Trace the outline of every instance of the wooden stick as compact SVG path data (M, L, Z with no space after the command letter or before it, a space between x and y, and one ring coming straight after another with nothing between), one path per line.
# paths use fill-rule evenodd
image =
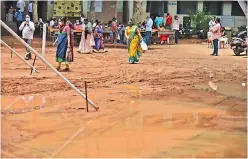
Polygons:
M88 111L88 100L87 87L87 82L85 80L85 91L86 99L86 103L87 113Z

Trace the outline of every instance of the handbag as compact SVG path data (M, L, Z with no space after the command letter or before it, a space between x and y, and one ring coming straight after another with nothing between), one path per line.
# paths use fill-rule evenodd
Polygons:
M143 51L144 50L148 50L147 44L143 41L145 40L141 40L140 44Z

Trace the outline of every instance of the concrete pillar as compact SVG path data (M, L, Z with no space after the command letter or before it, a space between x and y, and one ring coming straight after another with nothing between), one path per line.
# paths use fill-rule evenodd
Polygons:
M146 17L146 1L135 0L133 3L133 22L136 23L145 21Z
M38 7L37 9L38 2L39 1L35 0L33 2L33 21L34 23L38 22Z
M89 2L90 4L90 1L84 1L82 2L83 4L83 13L86 18L87 16L87 14L89 10L88 5Z
M169 0L168 3L168 14L169 12L172 16L177 15L177 1Z
M118 21L119 23L120 21L123 22L123 0L119 0L118 2L117 0L117 15L116 17Z
M197 10L199 11L203 11L204 8L203 1L198 1L197 4Z
M47 19L49 19L53 17L54 8L54 4L52 3L50 2L52 1L47 1ZM46 21L46 19L43 19L43 21Z
M222 10L222 15L227 16L231 16L232 5L232 1L223 1Z
M129 14L127 15L129 15L128 19L133 19L133 2L134 4L133 0L132 0L128 1Z

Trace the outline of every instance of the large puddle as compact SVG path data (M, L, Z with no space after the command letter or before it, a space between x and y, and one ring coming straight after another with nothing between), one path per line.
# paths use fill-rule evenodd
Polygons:
M216 91L216 92L226 96L234 97L244 99L248 98L247 97L247 87L245 83L219 83L218 82L214 83L200 84L195 85L195 88L199 89L210 90Z

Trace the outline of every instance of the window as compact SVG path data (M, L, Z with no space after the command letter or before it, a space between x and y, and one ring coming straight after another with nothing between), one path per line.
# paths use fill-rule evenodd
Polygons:
M188 14L189 12L193 13L197 13L196 12L197 1L177 1L177 14Z
M234 16L245 16L245 15L238 2L236 1L232 1L232 8L231 15Z
M167 13L168 11L168 1L163 1L164 5L164 13Z
M211 14L212 15L222 15L222 1L204 1L203 3L204 11L206 11L206 12Z
M146 9L146 13L149 13L151 8L151 1L147 1Z

